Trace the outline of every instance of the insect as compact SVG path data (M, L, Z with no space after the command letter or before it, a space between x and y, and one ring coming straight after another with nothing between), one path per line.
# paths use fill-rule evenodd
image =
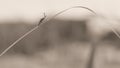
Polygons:
M40 19L40 20L38 24L38 26L41 24L46 17L45 13L44 12L44 17Z

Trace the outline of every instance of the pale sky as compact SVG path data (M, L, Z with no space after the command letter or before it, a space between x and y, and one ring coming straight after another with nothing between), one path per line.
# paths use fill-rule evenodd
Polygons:
M64 9L74 6L84 6L88 7L101 14L113 16L120 17L120 7L119 9L120 4L120 0L0 0L0 21L9 20L14 20L19 18L27 20L34 22L37 22L42 15L43 11L44 12L48 15L51 15L56 13Z

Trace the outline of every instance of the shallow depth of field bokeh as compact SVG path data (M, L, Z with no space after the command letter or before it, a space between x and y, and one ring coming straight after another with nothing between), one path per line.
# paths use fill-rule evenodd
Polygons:
M33 32L27 36L8 51L6 54L1 57L0 58L0 68L89 68L88 66L89 63L92 46L94 45L94 41L96 42L95 46L96 46L95 54L94 56L94 60L93 64L94 68L119 68L120 66L120 39L111 31L109 27L105 26L97 26L97 28L94 24L99 22L95 21L95 17L91 22L89 19L72 20L56 18L46 23ZM0 25L0 53L16 40L27 32L31 29L37 25L38 24L29 24L28 22L22 21L18 21L17 23L13 23L11 22L13 21L6 21L11 23L2 23ZM119 28L115 28L119 34ZM98 23L100 23L104 22L104 20L102 21ZM93 16L89 17L90 18ZM114 20L113 23L115 22ZM90 23L93 22L95 23Z

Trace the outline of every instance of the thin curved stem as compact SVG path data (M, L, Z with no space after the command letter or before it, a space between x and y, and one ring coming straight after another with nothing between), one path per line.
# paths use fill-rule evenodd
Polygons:
M82 8L87 10L91 12L97 16L98 16L100 15L96 15L98 14L91 9L83 6L76 6L63 10L56 14L47 21L45 23L44 19L45 21L45 17L41 22L41 19L38 25L26 33L21 37L19 38L8 47L0 54L0 58L2 56L14 46L20 41L26 37L28 35L37 29L39 29L37 28L43 25L41 24L47 23L53 19L60 14L64 13L64 12L74 8ZM118 33L116 32L114 28L112 28L112 30L119 38L120 40L120 37Z
M3 51L0 55L0 57L3 55L9 50L16 44L29 34L31 33L39 27L37 26L35 27L29 31L19 38L13 43Z

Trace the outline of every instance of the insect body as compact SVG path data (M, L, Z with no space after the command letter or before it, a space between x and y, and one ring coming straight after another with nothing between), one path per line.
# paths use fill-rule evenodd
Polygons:
M40 19L40 20L38 24L38 26L41 24L46 17L45 13L44 12L44 17Z

